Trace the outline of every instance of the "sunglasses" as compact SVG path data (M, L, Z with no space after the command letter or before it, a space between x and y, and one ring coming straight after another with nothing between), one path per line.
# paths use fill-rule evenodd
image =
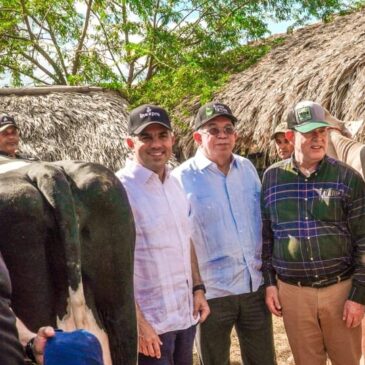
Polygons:
M222 132L227 135L233 135L236 131L236 129L232 126L226 126L222 128L214 127L213 127L206 129L202 129L200 132L208 134L213 136L217 136Z

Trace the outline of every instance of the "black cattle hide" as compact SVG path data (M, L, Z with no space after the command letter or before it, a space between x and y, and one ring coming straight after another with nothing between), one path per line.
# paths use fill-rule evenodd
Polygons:
M126 194L120 182L111 171L101 165L72 161L62 161L53 163L34 162L15 170L0 174L0 249L10 273L13 291L12 306L15 313L34 332L41 326L50 325L56 326L56 317L61 318L65 315L69 287L75 290L82 276L87 307L91 308L98 325L108 333L113 365L129 365L136 364L137 338L133 289L133 256L135 236L133 218Z

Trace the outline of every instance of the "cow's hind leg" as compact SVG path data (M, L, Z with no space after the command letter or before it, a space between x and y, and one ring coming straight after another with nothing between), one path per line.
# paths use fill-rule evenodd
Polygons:
M71 172L69 168L65 171L73 178L78 191L77 195L80 201L80 227L82 247L83 278L88 305L88 297L92 295L101 325L108 334L113 364L136 365L137 345L137 337L133 288L133 258L135 235L133 218L125 191L119 181L112 172L99 165L91 164L83 164Z
M87 320L85 299L81 277L81 248L79 236L79 227L75 204L70 184L72 184L62 168L53 164L33 164L28 171L28 178L35 184L42 194L45 199L52 209L59 235L61 246L61 252L65 258L65 264L67 276L67 282L69 286L69 303L68 308L69 314L68 318L76 328L85 328L85 323Z

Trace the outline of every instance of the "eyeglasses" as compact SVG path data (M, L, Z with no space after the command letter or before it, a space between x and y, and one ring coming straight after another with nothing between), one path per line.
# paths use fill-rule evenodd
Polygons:
M201 129L200 132L208 134L213 136L217 136L222 132L227 135L233 135L236 131L234 127L232 126L226 126L222 128L214 127L212 127L208 129Z

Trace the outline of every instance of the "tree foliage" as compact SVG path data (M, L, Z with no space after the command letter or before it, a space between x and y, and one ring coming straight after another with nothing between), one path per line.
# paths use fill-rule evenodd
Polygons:
M171 88L178 83L200 89L221 83L225 68L228 64L234 68L235 50L239 49L248 53L248 59L253 60L263 53L263 49L248 50L244 45L267 34L267 21L272 20L285 20L292 19L298 24L309 18L325 18L335 11L345 10L349 7L348 1L334 0L214 0L86 0L82 1L68 0L0 0L0 74L10 72L13 84L18 86L25 82L40 84L100 84L112 87L122 87L129 93L135 88L134 95L140 97L142 91L150 95L157 92L156 88L160 85L159 93L163 93L161 86ZM148 83L153 77L154 85Z

